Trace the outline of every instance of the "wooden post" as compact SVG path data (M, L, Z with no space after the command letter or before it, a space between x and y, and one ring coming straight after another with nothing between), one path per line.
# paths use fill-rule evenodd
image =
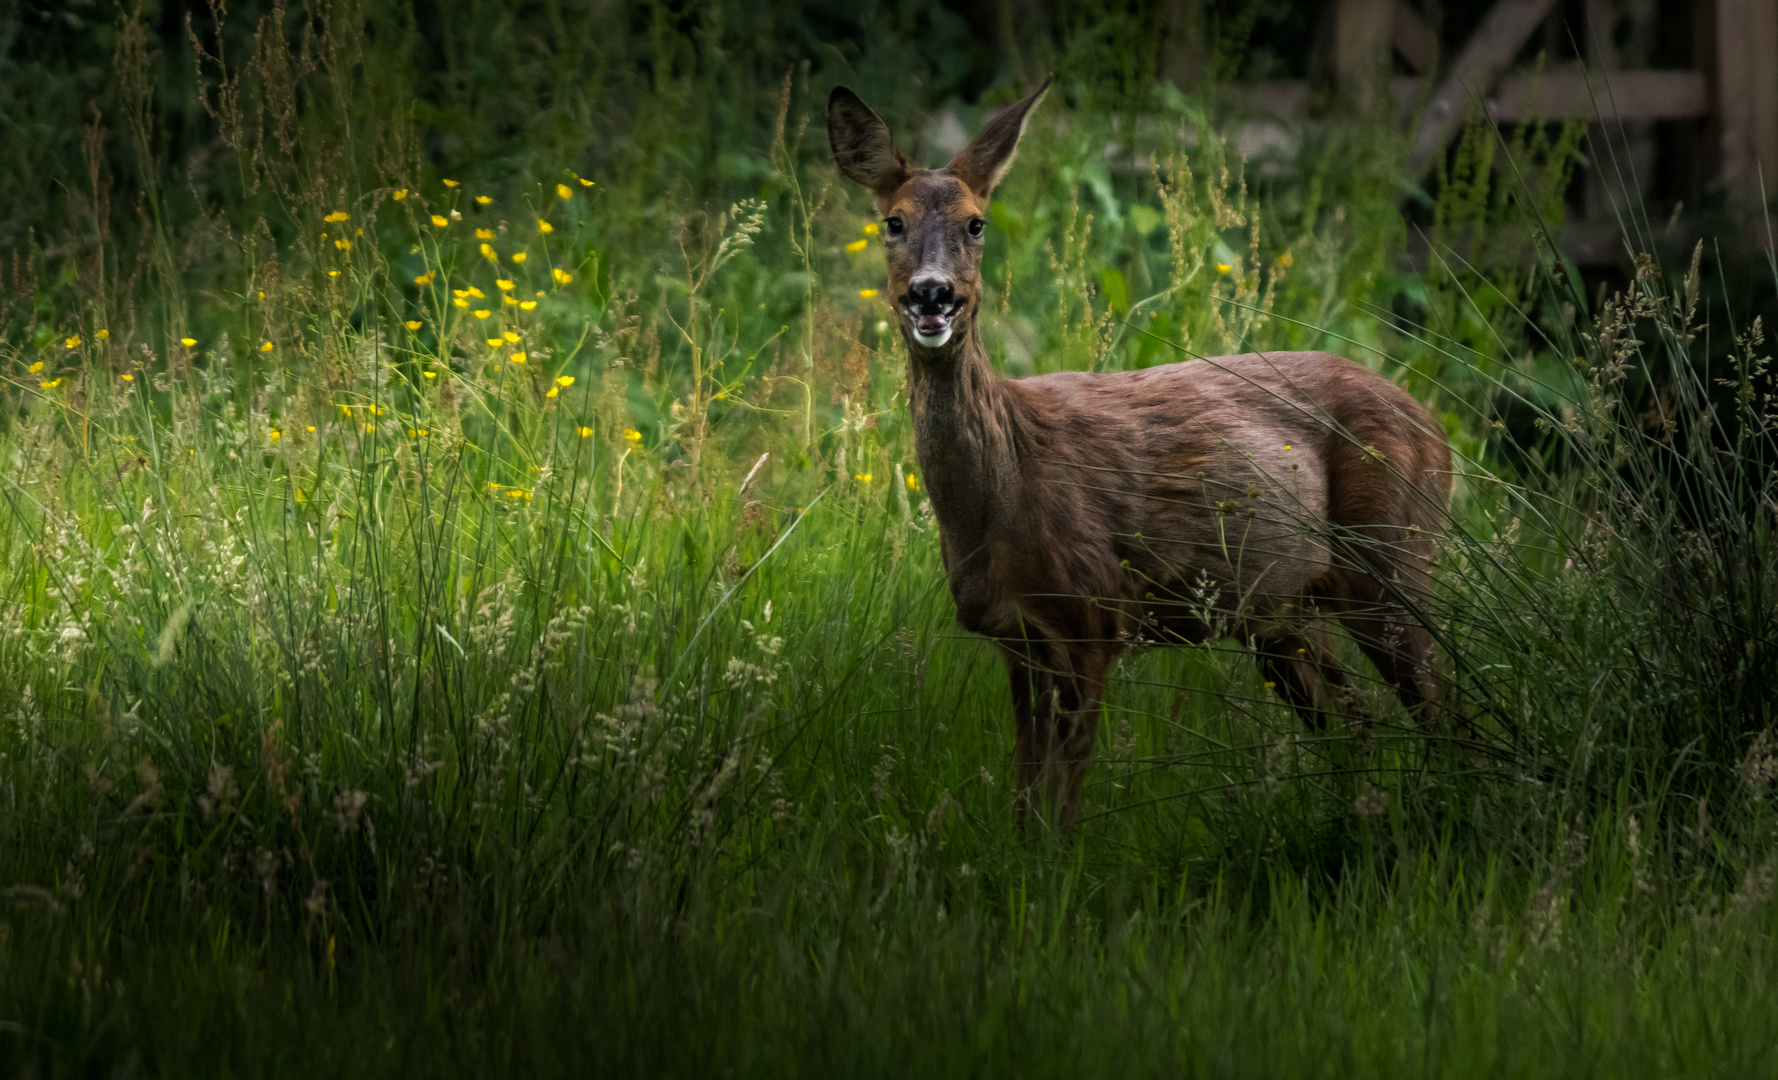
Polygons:
M1619 213L1633 218L1648 191L1655 167L1656 149L1652 124L1645 120L1608 119L1589 125L1590 164L1585 173L1584 217L1597 222L1613 221ZM1585 47L1601 115L1611 118L1619 96L1620 71L1646 69L1654 36L1655 0L1586 0Z
M1745 209L1759 204L1762 181L1768 198L1778 191L1778 0L1716 0L1715 22L1716 98L1720 128L1722 177L1733 201Z
M1337 0L1334 41L1334 70L1340 93L1359 109L1367 109L1384 74L1383 65L1387 58L1393 29L1394 0Z

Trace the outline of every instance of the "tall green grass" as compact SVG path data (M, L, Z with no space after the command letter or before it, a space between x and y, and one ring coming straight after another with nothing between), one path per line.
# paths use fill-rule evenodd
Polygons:
M1079 37L1053 122L1037 124L991 214L986 337L1006 372L1129 368L1242 349L1334 348L1403 381L1446 423L1461 472L1433 611L1464 739L1404 717L1372 677L1357 684L1375 726L1310 733L1263 687L1238 643L1130 654L1116 672L1080 829L1071 839L1020 829L1011 810L1009 704L993 647L957 630L903 410L901 363L864 198L838 185L819 139L823 76L800 71L761 94L745 156L663 185L706 121L683 111L732 76L687 68L628 91L639 171L599 170L572 156L481 157L472 142L417 149L453 124L391 115L373 132L343 122L391 96L336 12L288 55L269 32L243 71L241 125L289 114L289 138L256 127L218 154L239 190L198 211L162 173L150 99L133 105L144 213L128 235L25 253L31 297L4 310L0 582L0 1055L16 1073L385 1073L587 1068L708 1073L1738 1074L1762 1070L1772 941L1773 416L1763 333L1711 299L1713 259L1665 269L1649 258L1621 288L1590 295L1548 249L1487 264L1476 241L1524 220L1557 224L1577 132L1470 128L1435 191L1433 268L1406 275L1390 134L1331 127L1278 179L1229 148L1213 101L1104 74L1097 38ZM119 92L145 95L148 31L125 16L116 33ZM557 142L528 131L525 145L566 149L599 126L551 111ZM1134 113L1163 119L1154 146L1135 141Z

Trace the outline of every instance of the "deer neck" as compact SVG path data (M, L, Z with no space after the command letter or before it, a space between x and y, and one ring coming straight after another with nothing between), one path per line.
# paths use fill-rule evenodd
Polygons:
M927 493L942 529L962 551L975 550L984 542L1018 488L1019 432L1013 392L992 369L978 331L971 320L948 346L932 350L909 341L909 390L916 448Z

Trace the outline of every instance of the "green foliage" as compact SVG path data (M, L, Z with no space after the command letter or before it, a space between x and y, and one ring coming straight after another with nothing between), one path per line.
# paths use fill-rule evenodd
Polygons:
M161 101L179 39L152 33L153 8L86 30L114 56L88 173L51 153L36 191L0 331L0 1058L9 1072L479 1073L581 1066L707 1074L1206 1072L1281 1074L1751 1072L1766 1051L1773 920L1774 408L1761 323L1711 343L1703 257L1671 276L1653 262L1591 302L1545 245L1523 257L1499 238L1531 217L1557 221L1579 131L1468 129L1431 196L1432 267L1405 274L1396 133L1328 124L1288 164L1245 161L1214 98L1153 81L1153 14L1085 8L1060 41L1020 44L1062 76L989 213L986 337L1005 372L1135 368L1242 349L1336 349L1399 378L1443 417L1459 453L1458 490L1432 611L1452 682L1445 725L1403 715L1373 677L1355 683L1374 725L1306 732L1234 643L1130 654L1115 673L1081 830L1065 841L1013 819L1005 681L991 646L957 631L905 414L904 380L868 206L828 165L819 106L833 81L857 84L920 155L919 110L960 96L1011 97L1017 78L968 87L969 29L944 12L875 7L838 26L810 65L783 43L809 13L789 8L512 9L466 4L426 28L398 9L337 4L194 21L203 100ZM1276 10L1218 5L1219 57Z

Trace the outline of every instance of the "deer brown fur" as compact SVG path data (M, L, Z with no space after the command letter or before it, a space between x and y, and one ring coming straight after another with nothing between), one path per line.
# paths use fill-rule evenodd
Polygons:
M1075 821L1108 671L1121 651L1136 643L1188 643L1231 635L1251 643L1267 682L1313 727L1341 702L1346 678L1326 642L1325 618L1338 618L1410 712L1436 705L1439 689L1426 613L1434 551L1450 498L1450 452L1442 431L1420 404L1391 381L1344 358L1324 352L1259 353L1199 359L1130 372L1001 378L992 369L978 328L983 222L990 193L1013 159L1020 133L1048 86L1002 112L943 170L914 169L896 150L885 123L846 87L832 91L827 126L841 172L870 190L884 219L890 296L909 350L908 380L917 454L934 512L959 624L996 640L1008 666L1016 718L1014 766L1022 811L1036 795L1049 802L1065 830Z

